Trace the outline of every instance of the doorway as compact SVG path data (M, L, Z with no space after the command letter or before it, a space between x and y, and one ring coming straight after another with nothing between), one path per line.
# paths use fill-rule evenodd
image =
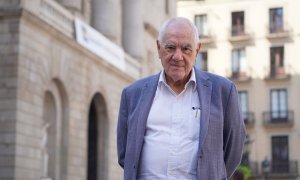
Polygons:
M108 124L106 106L103 96L98 92L93 98L90 104L88 118L88 130L87 134L88 140L88 147L87 154L88 152L87 163L87 180L107 180L108 160L107 154L108 150Z

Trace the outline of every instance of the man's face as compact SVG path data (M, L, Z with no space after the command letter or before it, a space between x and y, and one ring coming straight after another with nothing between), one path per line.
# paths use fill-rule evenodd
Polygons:
M195 44L195 42L193 34L193 30L191 26L185 22L173 22L166 28L164 36L162 42L157 41L157 45L159 56L161 60L162 65L166 74L167 81L176 82L186 82L188 79L191 71L195 63L196 58L198 53L200 49L200 44Z

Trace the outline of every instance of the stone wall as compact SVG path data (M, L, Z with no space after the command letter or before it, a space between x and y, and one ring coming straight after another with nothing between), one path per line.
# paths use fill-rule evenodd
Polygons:
M78 17L87 23L91 22L92 1L84 0L80 7L75 4L81 1L56 0L28 0L0 1L0 124L0 180L39 180L46 176L50 177L56 180L82 180L87 179L88 171L89 146L92 141L89 136L91 124L97 126L97 141L97 174L102 179L122 179L124 173L117 163L116 140L116 129L121 91L128 84L141 77L157 72L160 68L160 62L157 56L155 41L160 23L172 14L155 14L151 9L164 5L165 1L139 6L148 10L139 11L141 18L134 23L139 23L140 31L139 38L132 43L141 44L143 51L140 56L134 57L127 52L125 47L121 47L125 52L125 71L120 70L103 59L77 43L75 38L74 19ZM118 32L117 39L112 41L121 46L121 35L125 32ZM122 9L121 0L112 4L118 9ZM116 27L121 28L122 20L117 18L117 23ZM96 115L92 113L91 109L95 107ZM155 15L155 19L151 18L151 13ZM111 38L108 34L106 38Z
M0 15L0 179L12 178L14 174L14 169L11 167L15 166L16 136L16 120L17 112L16 114L17 104L16 98L17 96L17 78L18 74L17 69L18 62L18 58L19 26L19 21L18 16L19 12L7 12L7 16Z

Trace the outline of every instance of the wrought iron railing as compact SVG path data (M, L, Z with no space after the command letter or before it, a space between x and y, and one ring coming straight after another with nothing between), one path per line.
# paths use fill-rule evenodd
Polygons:
M253 36L253 32L250 29L250 28L243 25L235 25L237 26L232 26L229 31L229 40L231 43L246 42L250 42Z
M283 110L281 111L271 111L263 112L263 118L264 124L293 124L294 122L294 111L290 110L283 111Z
M252 68L248 67L244 68L244 70L239 70L233 71L231 68L231 71L227 71L228 77L233 80L236 81L244 81L251 80L252 72Z
M231 29L231 35L234 36L242 36L246 34L245 31L245 26L243 25L235 25L237 26L232 26Z
M270 78L280 78L288 76L288 74L285 67L281 67L271 66L270 71L270 75L269 73Z
M265 79L268 80L285 79L289 79L290 77L290 76L292 69L290 65L280 66L279 67L274 65L271 66L263 68L265 69Z
M298 176L298 162L296 161L271 161L270 163L270 167L265 167L262 163L262 171L265 176L286 176L284 177L291 176Z
M272 23L267 26L267 37L269 40L281 38L287 38L291 36L293 30L292 29L289 25L290 24L285 23L281 24L279 24Z
M288 23L285 22L281 24L275 23L270 23L268 27L268 30L270 34L276 33L280 33L289 32L291 31L291 28Z
M248 77L248 73L245 71L235 71L237 72L232 72L231 77L233 79L240 79L247 78Z
M211 32L203 33L199 32L199 38L201 43L205 45L214 43L215 41L215 34L214 36Z
M252 112L243 112L242 114L244 121L245 125L248 127L252 127L253 126L255 122L254 113Z

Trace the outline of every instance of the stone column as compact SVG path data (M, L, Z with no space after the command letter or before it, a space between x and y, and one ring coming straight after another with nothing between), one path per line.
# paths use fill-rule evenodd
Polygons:
M92 0L91 7L92 14L91 21L92 26L108 38L119 45L121 45L121 23L122 25L121 18L121 4L120 0Z
M143 19L143 13L142 0L123 0L122 3L122 19L123 17L122 24L123 33L122 36L122 43L123 47L127 53L128 53L132 56L138 59L143 59L144 53L145 52L143 31L144 30Z
M58 2L59 2L65 7L71 11L73 13L77 13L81 14L82 12L82 0L58 0Z

